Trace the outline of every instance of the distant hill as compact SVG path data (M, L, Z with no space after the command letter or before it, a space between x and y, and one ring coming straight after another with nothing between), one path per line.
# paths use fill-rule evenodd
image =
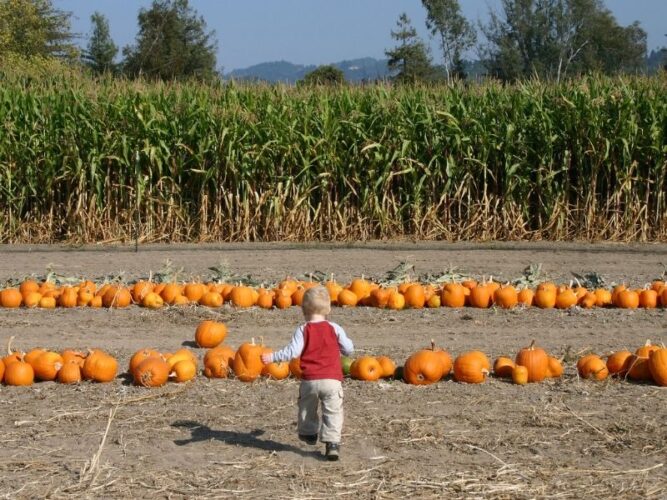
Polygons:
M258 64L247 68L234 70L224 75L224 79L231 79L257 81L263 81L273 83L286 83L293 84L300 80L309 72L317 68L317 65L299 65L284 61L277 61ZM359 82L386 78L388 75L387 60L379 60L370 57L339 62L331 64L343 71L346 79L351 82Z

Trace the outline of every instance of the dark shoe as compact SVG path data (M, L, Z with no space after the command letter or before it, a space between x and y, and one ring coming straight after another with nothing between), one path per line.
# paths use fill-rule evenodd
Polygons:
M318 435L309 435L299 434L298 436L300 440L304 442L309 445L317 445Z
M326 448L325 455L328 461L337 461L339 458L339 444L337 443L326 443Z

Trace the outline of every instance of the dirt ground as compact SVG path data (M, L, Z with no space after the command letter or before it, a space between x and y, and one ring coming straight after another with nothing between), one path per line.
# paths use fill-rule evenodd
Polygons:
M600 383L579 380L570 356L563 379L519 387L495 378L477 387L449 381L418 389L397 381L373 383L345 381L345 425L340 463L322 461L322 446L310 447L295 437L297 381L245 383L200 377L193 383L148 390L132 386L121 377L111 384L83 384L73 387L41 382L29 388L0 387L0 494L10 498L47 497L127 498L131 497L356 498L667 498L667 388L612 380ZM599 272L610 282L627 282L637 287L662 274L667 258L667 245L497 244L493 245L418 243L406 242L350 246L292 245L156 246L140 248L139 254L121 247L0 247L0 281L43 273L48 264L60 274L93 277L122 272L129 281L159 270L168 258L188 276L207 277L209 268L224 259L235 272L271 280L317 270L335 274L342 282L361 274L379 277L406 258L422 273L437 272L454 265L475 277L492 274L502 280L516 278L527 264L540 262L548 278L568 281L573 273ZM591 351L603 353L624 348L635 349L647 339L667 343L667 311L426 310L394 312L360 308L334 310L331 318L346 328L359 353L388 354L401 364L410 353L428 344L431 338L454 354L478 348L492 358L502 354L513 355L534 338L555 356ZM0 343L15 334L15 346L26 350L40 346L54 349L100 347L117 356L123 369L136 349L149 346L168 351L191 345L196 325L204 318L219 318L229 326L228 344L236 346L252 337L263 337L267 345L278 348L287 342L301 318L299 311L235 310L227 306L217 310L193 307L155 311L132 308L125 310L0 310Z

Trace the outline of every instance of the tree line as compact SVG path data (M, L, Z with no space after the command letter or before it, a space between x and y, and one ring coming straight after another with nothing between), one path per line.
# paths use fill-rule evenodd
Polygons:
M490 12L488 23L473 23L462 14L459 0L421 0L426 13L426 28L439 46L440 58L434 61L426 42L422 40L406 14L401 14L391 35L396 45L386 51L392 78L399 83L460 80L466 78L466 58L475 53L484 66L486 75L506 82L535 77L557 81L592 71L610 74L642 71L646 68L647 35L638 22L622 27L601 0L502 0L499 10ZM218 77L216 56L217 44L215 32L208 29L205 20L189 4L188 0L154 0L150 7L140 9L138 16L139 29L134 43L121 49L113 42L107 18L97 11L91 17L92 28L86 47L82 50L75 44L76 36L71 32L70 13L55 8L51 0L0 0L0 55L12 53L22 56L54 57L83 64L96 74L121 74L132 77L167 80L186 78L210 79ZM305 77L304 84L335 84L345 81L342 71L324 65ZM122 60L115 62L120 51Z

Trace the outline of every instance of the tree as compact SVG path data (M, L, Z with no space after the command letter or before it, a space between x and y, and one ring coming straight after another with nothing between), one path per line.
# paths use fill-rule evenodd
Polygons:
M427 12L426 24L432 35L439 37L440 44L443 54L444 67L448 82L453 77L466 78L462 54L476 43L476 33L473 27L462 14L458 0L421 0Z
M206 32L206 21L191 9L187 0L154 0L150 9L141 9L138 16L139 31L134 46L125 47L123 51L125 58L123 65L124 71L131 76L141 75L151 78L167 80L194 77L207 80L216 74L216 49L215 32Z
M484 51L485 62L491 73L505 80L513 80L530 76L560 80L564 76L580 74L592 70L610 73L625 71L635 71L644 67L646 52L646 34L637 22L625 28L620 26L611 12L603 6L601 0L502 0L502 13L491 12L489 23L482 28L489 44Z
M109 23L105 16L99 12L95 12L91 17L91 21L93 28L88 44L87 48L84 52L82 58L85 64L91 68L95 73L100 74L108 72L113 72L115 69L114 59L118 51L118 48L113 41L110 35Z
M11 52L26 57L34 56L53 57L72 59L78 56L78 50L73 42L74 35L70 32L70 13L55 8L50 0L0 0L0 54Z
M417 35L417 33L406 13L402 13L397 22L398 31L392 31L391 36L400 44L392 50L385 51L386 56L389 58L388 65L390 72L393 73L393 80L399 83L413 83L431 79L433 75L433 70L428 52L424 43Z
M326 66L321 66L306 74L302 80L297 83L305 85L341 85L346 83L346 80L343 71L332 65L324 65Z

